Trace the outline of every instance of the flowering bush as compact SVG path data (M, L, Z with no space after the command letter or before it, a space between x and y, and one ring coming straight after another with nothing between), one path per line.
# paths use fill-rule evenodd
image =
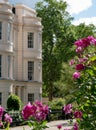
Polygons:
M9 130L9 127L12 122L12 119L9 114L6 113L4 116L4 111L5 111L3 107L0 106L0 127L5 128L5 130Z
M73 111L72 109L72 105L70 104L67 105L67 106L64 106L64 110L67 115L70 111L70 115L72 112L73 118L72 116L73 120L75 117L76 121L73 126L73 130L79 130L79 126L77 122L78 121L80 121L82 117L82 115L83 115L81 111L77 110ZM68 112L65 108L67 107L69 110ZM71 106L70 108L69 105Z
M64 106L63 109L64 112L67 116L67 114L71 114L72 117L70 118L75 119L75 123L73 123L73 128L66 128L63 130L79 130L79 126L78 121L81 121L82 119L82 115L83 117L82 111L77 110L73 111L74 107L73 109L72 104L68 104ZM59 125L56 127L60 130L62 129L62 125Z
M46 123L46 118L49 112L49 107L45 105L44 105L39 101L35 101L32 105L29 103L25 106L24 107L22 111L22 115L25 120L28 120L29 118L28 124L32 129L33 130L43 130L48 127L46 125L47 121Z
M89 36L86 38L84 38L76 41L75 44L76 48L76 52L77 54L75 58L70 61L70 65L73 66L76 71L74 72L73 76L74 82L75 80L75 85L77 86L76 90L74 92L75 96L74 101L76 101L78 105L79 111L80 109L83 113L83 116L82 113L75 112L74 115L77 118L81 116L82 114L82 120L79 120L78 122L80 126L81 129L87 130L96 129L96 40L93 36ZM73 127L75 128L77 125L77 124Z

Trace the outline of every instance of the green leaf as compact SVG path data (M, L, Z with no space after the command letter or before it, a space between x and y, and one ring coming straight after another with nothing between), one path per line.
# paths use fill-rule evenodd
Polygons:
M91 56L90 61L95 61L96 59L96 55L92 57Z

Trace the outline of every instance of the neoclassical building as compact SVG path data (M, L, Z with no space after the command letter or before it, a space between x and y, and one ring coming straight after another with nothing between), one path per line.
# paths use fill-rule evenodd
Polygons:
M31 102L32 102L37 99L37 100L41 100L42 94L42 30L41 19L36 16L36 11L22 4L18 4L13 7L11 6L13 5L9 4L8 0L0 0L0 104L4 107L6 108L6 102L8 98L9 95L13 93L19 96L23 103L24 104L25 104L30 101Z

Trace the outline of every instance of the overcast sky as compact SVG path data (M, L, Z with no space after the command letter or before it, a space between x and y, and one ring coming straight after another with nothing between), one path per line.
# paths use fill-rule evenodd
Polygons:
M69 12L74 18L73 24L77 24L76 25L80 23L85 22L87 24L92 23L96 25L96 0L66 0L66 2L67 2L69 6L68 5L68 10ZM22 3L32 8L35 8L36 1L37 2L42 0L9 0L9 1L11 4Z

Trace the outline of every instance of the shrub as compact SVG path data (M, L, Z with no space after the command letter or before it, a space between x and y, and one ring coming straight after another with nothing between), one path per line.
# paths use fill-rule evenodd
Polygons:
M63 105L64 107L65 101L65 100L61 98L57 99L53 99L55 100L48 102L48 106L49 105L51 109L62 109Z
M21 101L19 97L13 94L12 94L8 97L7 102L7 109L10 110L20 110L21 106Z

